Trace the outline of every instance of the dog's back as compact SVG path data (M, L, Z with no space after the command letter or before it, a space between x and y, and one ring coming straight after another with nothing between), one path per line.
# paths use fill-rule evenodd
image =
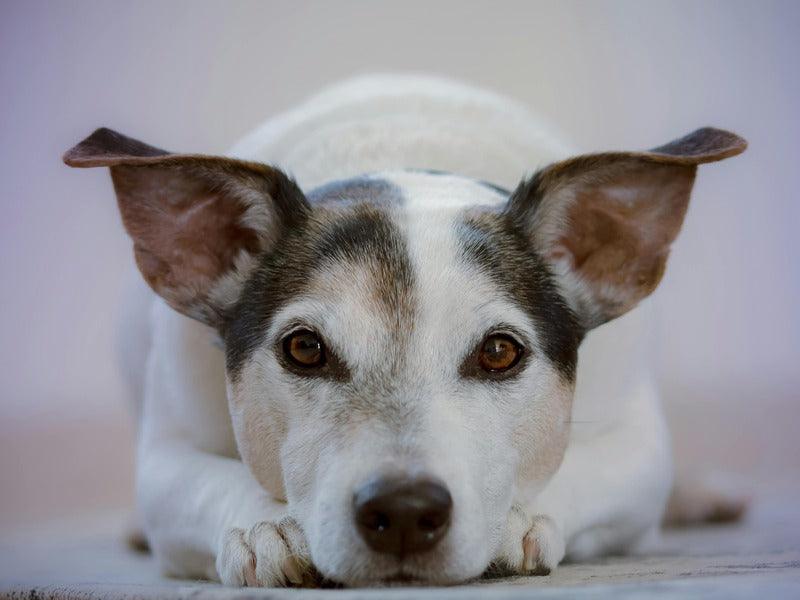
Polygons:
M299 106L266 122L233 147L231 155L280 166L294 176L304 190L330 181L372 172L410 168L447 171L504 186L514 186L522 174L568 155L572 151L557 132L509 99L477 88L433 77L396 76L368 76L352 79L323 91Z

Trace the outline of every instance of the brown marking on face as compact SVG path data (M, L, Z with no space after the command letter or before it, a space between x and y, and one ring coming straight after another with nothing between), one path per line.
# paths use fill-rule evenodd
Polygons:
M746 147L746 142L735 134L710 128L705 128L648 152L605 153L575 157L550 166L520 184L509 201L507 212L517 223L526 228L539 252L554 265L565 262L583 290L581 297L573 297L585 327L590 328L616 317L631 309L654 290L663 276L670 245L677 235L686 212L697 165L720 160L741 153Z
M243 258L252 258L269 248L280 236L280 230L304 218L308 205L298 187L281 172L262 164L214 156L172 154L106 129L100 129L65 154L64 161L74 167L109 166L124 226L133 240L137 264L148 284L176 310L217 327L223 323L226 306L213 296L218 285L226 277L226 284L238 288L246 274L240 271L250 269Z
M541 372L548 382L543 388L548 392L531 399L532 404L518 420L512 435L512 443L519 453L517 480L520 486L542 485L552 477L563 459L570 432L569 418L573 399L578 349L585 332L557 288L555 277L522 226L508 212L475 206L465 211L457 232L464 259L490 277L502 292L531 317L539 346L534 349L524 335L516 333L525 348L519 362L507 372L512 384L515 376L527 367L528 361L545 359L554 367ZM464 377L475 377L478 345L466 359L459 372ZM485 371L478 377L486 381ZM507 329L499 325L498 330Z
M377 202L362 202L346 207L323 208L316 214L324 229L319 236L318 252L321 256L360 268L368 279L369 300L375 313L381 315L397 340L410 332L413 322L414 305L412 296L413 284L413 273L405 241L392 218L392 206L379 197Z
M530 316L534 323L545 357L558 369L562 376L571 381L575 375L578 347L584 335L584 331L558 290L556 283L547 264L530 241L523 227L519 226L508 213L479 207L466 210L456 230L464 259L479 269L494 282L502 292Z
M366 296L360 299L368 302L374 313L382 318L395 341L396 357L401 357L402 340L409 334L413 325L413 274L404 238L391 218L392 207L379 201L337 202L333 204L315 202L303 225L290 229L273 250L264 254L252 278L247 282L241 297L226 326L225 336L229 374L234 378L247 359L261 344L275 314L290 301L309 293L334 298L348 291L355 277L363 278ZM387 364L399 368L399 364L387 358Z

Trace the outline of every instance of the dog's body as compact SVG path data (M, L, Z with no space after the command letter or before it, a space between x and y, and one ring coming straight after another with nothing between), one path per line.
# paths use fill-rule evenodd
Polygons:
M633 284L614 278L622 263L575 277L554 251L542 277L525 296L499 292L491 273L502 270L513 280L518 232L503 238L499 218L521 199L525 186L509 192L521 175L569 155L569 148L516 104L491 94L438 80L394 77L359 79L329 91L265 125L232 149L231 156L277 166L294 175L312 207L322 207L298 242L283 233L258 238L271 255L276 243L293 250L255 274L244 252L236 257L236 272L218 278L199 304L196 282L186 294L152 254L125 201L132 170L160 167L158 150L102 138L68 158L78 166L111 165L127 228L137 242L137 260L150 285L168 300L140 301L125 322L141 343L125 346L124 363L129 371L148 359L133 381L144 381L138 461L138 500L149 543L166 570L179 576L203 576L238 585L298 584L307 578L311 562L326 577L349 584L412 580L446 584L477 576L492 563L518 573L548 572L562 560L630 550L659 528L673 479L669 437L649 369L646 308L639 308L598 329L592 328L627 311L656 286L667 251L658 247L658 263L640 268ZM365 480L388 473L434 481L453 501L446 525L432 529L439 544L416 555L405 537L399 551L350 520ZM658 169L658 187L674 174L682 183L670 197L687 196L696 165L740 152L744 142L707 132L647 155L600 155L599 161L645 160L632 170ZM331 358L312 381L297 364L284 364L274 342L321 330ZM502 369L481 371L464 356L485 331L526 349L508 369L515 379L500 379ZM570 185L562 180L584 164L572 162L537 180L541 208ZM563 213L542 225L544 208L535 209L536 259L550 251L540 245L559 236L563 221L579 221ZM686 206L679 206L676 226L666 233L653 221L641 229L669 246ZM590 228L564 245L577 257L576 246L604 235ZM633 203L625 178L607 196ZM279 218L288 211L276 198L295 194L289 187L271 193ZM284 282L279 292L257 288L258 278ZM368 340L361 350L336 339ZM601 292L586 283L602 271ZM514 223L527 223L527 209L519 208Z

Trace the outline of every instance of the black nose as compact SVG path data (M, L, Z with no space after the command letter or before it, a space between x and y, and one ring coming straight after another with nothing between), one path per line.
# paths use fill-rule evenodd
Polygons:
M368 545L375 551L399 556L426 551L434 547L448 530L452 506L452 498L446 487L441 483L431 479L381 478L369 482L360 488L354 496L355 517L359 533Z

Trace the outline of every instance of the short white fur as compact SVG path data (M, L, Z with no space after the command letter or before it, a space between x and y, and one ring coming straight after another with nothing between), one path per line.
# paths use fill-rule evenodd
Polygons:
M424 582L451 583L477 576L495 559L520 572L554 568L566 554L581 558L632 547L658 526L671 483L669 440L646 358L646 319L641 308L589 334L581 349L575 395L545 359L535 358L522 377L499 392L479 382L459 382L457 370L461 356L498 322L511 324L524 333L537 356L536 330L523 311L504 298L486 276L458 261L453 222L464 206L495 204L504 199L490 189L461 177L432 177L393 171L400 166L445 169L510 187L524 173L567 154L567 146L518 106L497 96L444 81L421 78L368 78L351 81L264 125L235 148L231 154L287 168L305 189L329 180L380 170L404 192L406 205L393 216L404 235L414 269L418 311L410 345L428 350L407 356L408 373L384 401L403 403L408 420L404 429L376 414L342 433L325 416L342 401L335 382L301 384L281 371L271 348L282 326L299 319L315 325L346 357L355 376L371 369L391 337L364 299L367 282L358 271L321 273L311 288L350 290L331 299L300 298L284 307L236 382L226 383L223 352L213 344L213 330L176 313L154 299L149 320L129 320L129 326L151 329L148 352L137 471L138 500L144 527L156 555L166 571L179 576L205 576L235 585L285 585L298 579L297 557L306 552L324 575L348 584L375 584L402 571ZM368 552L352 526L351 501L354 486L378 471L394 470L431 472L448 483L456 508L450 533L430 558L405 562ZM563 462L542 460L558 444L567 447ZM612 478L597 463L614 465Z

